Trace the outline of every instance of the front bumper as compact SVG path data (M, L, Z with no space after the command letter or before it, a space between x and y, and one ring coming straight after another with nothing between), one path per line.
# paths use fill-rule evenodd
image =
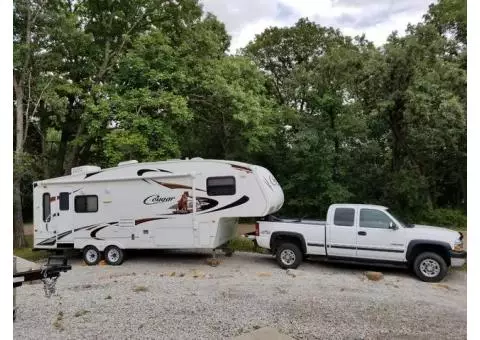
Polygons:
M466 262L467 252L465 251L455 252L457 251L450 251L451 262L451 266L454 267L459 267L463 266Z

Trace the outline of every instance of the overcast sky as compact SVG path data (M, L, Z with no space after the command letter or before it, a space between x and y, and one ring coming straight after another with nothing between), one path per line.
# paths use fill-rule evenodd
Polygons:
M428 9L428 5L435 0L298 0L200 0L204 5L205 10L211 12L224 22L228 31L232 38L230 51L234 52L239 48L243 47L266 28L270 26L292 26L300 17L307 17L311 20L324 26L332 26L340 29L345 34L354 36L365 33L367 38L378 45L383 44L390 33L396 29L402 35L408 23L416 23L422 20L422 16Z

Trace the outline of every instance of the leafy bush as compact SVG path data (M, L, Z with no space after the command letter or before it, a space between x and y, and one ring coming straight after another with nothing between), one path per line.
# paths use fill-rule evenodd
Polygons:
M454 209L448 209L442 208L440 209L435 209L427 210L420 216L419 220L419 224L423 223L428 225L441 226L459 230L467 230L467 217L462 211Z

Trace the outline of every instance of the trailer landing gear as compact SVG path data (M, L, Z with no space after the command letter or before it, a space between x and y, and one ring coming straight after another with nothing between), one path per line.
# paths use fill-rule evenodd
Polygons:
M212 257L206 260L207 264L213 267L215 267L219 265L220 264L220 260L217 258L216 253L216 249L213 249L212 253Z

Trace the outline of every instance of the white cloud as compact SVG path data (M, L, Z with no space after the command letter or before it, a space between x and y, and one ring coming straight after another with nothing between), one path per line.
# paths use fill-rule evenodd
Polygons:
M365 32L367 38L378 45L383 44L392 31L397 30L400 34L404 33L408 23L416 23L420 21L428 9L428 5L435 0L283 0L201 0L205 10L211 12L224 22L228 31L232 38L230 51L234 53L237 49L243 47L258 34L262 33L268 26L292 26L300 17L307 17L311 20L325 26L332 26L349 35L360 35Z

